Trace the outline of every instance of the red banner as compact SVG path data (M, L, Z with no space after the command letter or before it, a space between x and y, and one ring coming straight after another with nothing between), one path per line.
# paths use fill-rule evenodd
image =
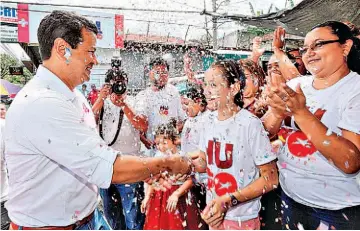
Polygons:
M122 15L115 15L115 48L124 48L124 16Z
M21 42L25 43L29 43L29 17L28 4L18 4L18 11L17 9L18 15L18 41Z

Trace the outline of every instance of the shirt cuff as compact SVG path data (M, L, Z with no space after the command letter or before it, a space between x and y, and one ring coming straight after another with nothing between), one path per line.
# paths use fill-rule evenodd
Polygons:
M89 181L94 184L101 188L109 188L112 180L114 163L119 153L119 152L109 147L103 146L105 147L98 147L91 151L90 155L93 154L97 155L98 159L99 159L98 163L95 168L92 172Z

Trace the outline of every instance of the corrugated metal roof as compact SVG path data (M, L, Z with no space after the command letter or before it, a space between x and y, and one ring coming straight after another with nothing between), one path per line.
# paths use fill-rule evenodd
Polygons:
M344 21L349 21L356 25L360 25L360 0L304 0L292 9L288 10L284 10L274 13L267 14L256 17L251 17L243 15L217 15L222 17L243 22L245 24L261 27L274 29L278 26L284 27L288 33L296 35L303 36L314 26L318 24L329 20ZM203 12L208 15L214 15L214 14L207 12Z

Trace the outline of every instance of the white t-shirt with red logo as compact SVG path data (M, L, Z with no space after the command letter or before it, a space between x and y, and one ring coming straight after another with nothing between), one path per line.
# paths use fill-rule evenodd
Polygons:
M259 178L259 170L257 166L268 163L276 159L276 155L271 152L271 147L270 142L261 122L258 118L246 110L240 110L236 115L224 121L218 121L218 112L211 113L205 120L205 125L200 140L200 149L207 154L207 168L208 178L207 203L218 197L244 188ZM226 220L241 221L249 220L258 217L258 213L261 207L260 197L234 207L229 209L225 218Z
M285 145L280 152L278 164L280 173L280 181L282 188L286 194L299 203L309 206L314 207L332 210L336 210L351 206L360 205L360 186L356 181L357 174L345 174L326 159L315 147L302 131L297 129L292 119L292 124L293 130L287 136ZM335 133L341 136L342 128L360 135L360 75L354 72L351 72L335 84L325 89L319 90L314 89L312 85L314 77L310 76L296 78L287 83L294 90L299 82L306 97L306 103L310 111L318 117L324 125L328 127L328 134ZM323 145L332 145L328 140L324 140ZM349 163L344 163L345 166Z
M156 129L159 125L168 123L171 117L176 119L184 121L185 113L182 108L181 104L180 95L176 87L168 83L163 90L155 91L150 87L138 93L136 99L135 110L141 114L147 116L149 125L147 133L147 138L153 141L153 136Z

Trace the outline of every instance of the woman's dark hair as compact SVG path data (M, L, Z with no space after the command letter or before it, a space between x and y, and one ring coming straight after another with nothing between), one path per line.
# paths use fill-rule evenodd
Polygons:
M242 67L234 61L232 60L220 60L222 61L217 61L210 66L213 68L219 68L222 72L228 83L228 87L229 87L233 84L234 84L238 81L240 81L240 88L239 92L235 95L234 99L234 103L241 108L242 108L244 104L243 99L243 90L245 87L246 82L246 78L244 73Z
M58 38L62 38L70 45L72 49L76 49L79 43L82 42L82 37L81 30L84 28L96 34L98 33L98 29L94 23L84 17L69 12L56 10L50 14L46 16L41 20L37 33L39 44L39 48L41 57L43 61L49 59L51 55L51 51L54 44L54 41Z
M196 86L198 87L191 87L188 91L187 90L186 97L196 102L199 102L200 104L203 108L202 113L205 109L206 110L207 103L203 88L200 86Z
M262 88L265 84L265 74L262 68L256 63L250 59L242 59L238 61L240 68L247 69L250 73L256 77L258 82L257 81L258 91L256 96L257 98L261 95L262 89Z
M166 139L169 139L173 141L173 142L177 139L179 134L178 133L176 126L177 122L175 118L171 118L167 124L162 124L157 127L155 131L155 137L159 135L163 135Z
M157 57L153 59L149 62L151 63L149 64L151 69L155 66L165 66L169 72L169 64L164 59L160 57Z
M340 44L344 44L349 39L353 41L353 44L349 53L347 57L347 64L350 70L356 72L360 75L360 39L354 36L354 35L350 28L345 24L341 22L335 21L327 21L312 28L311 30L313 30L317 28L328 27L332 30L332 33L338 37L340 41Z
M345 24L349 27L353 35L354 37L355 35L355 37L360 35L360 27L355 26L353 23L346 21L348 22L342 22Z

